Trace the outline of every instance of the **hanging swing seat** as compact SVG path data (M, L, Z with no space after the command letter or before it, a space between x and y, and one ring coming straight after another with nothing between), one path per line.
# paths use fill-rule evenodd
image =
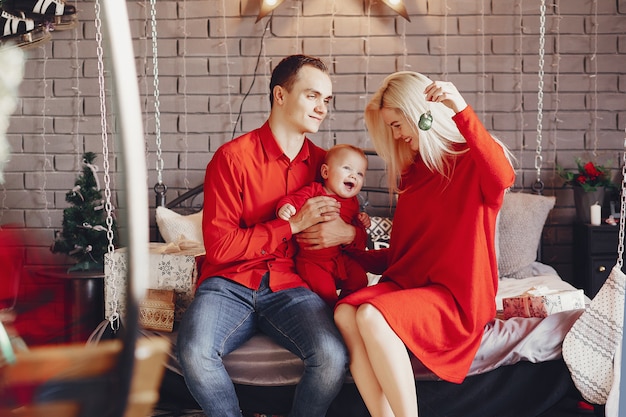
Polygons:
M581 309L557 313L544 319L513 318L508 320L496 320L486 328L481 347L467 379L460 385L443 382L417 361L413 363L418 388L423 392L430 392L420 403L420 415L431 416L423 407L468 416L495 415L485 411L491 408L503 412L517 408L528 412L520 415L536 416L569 395L573 389L569 373L560 356L562 338L581 314ZM500 280L498 299L517 295L534 286L544 285L557 290L572 290L571 285L561 279L552 268L535 260L545 220L554 203L554 198L524 193L507 193L499 225L500 270L504 274ZM257 334L238 349L224 358L224 364L235 385L242 409L251 412L270 414L287 414L295 387L303 371L301 360L262 334ZM170 355L161 392L161 402L170 403L178 401L178 406L191 409L198 407L187 391L177 359L174 355ZM363 416L364 405L349 377L341 392L331 406L328 416ZM178 222L194 221L189 214L200 209L203 197L202 186L198 186L167 204L167 209L179 214ZM362 194L368 212L378 221L381 212L374 202L379 201L389 204L388 190L369 186ZM153 336L167 339L176 350L176 323L173 333L145 332ZM472 389L486 392L483 405L470 400ZM372 240L378 236L370 232ZM449 398L459 399L450 403Z

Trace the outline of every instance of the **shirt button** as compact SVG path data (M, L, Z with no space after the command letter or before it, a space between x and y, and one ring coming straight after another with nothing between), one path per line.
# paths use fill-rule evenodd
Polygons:
M261 254L264 255L266 254L266 251L265 250L261 250Z

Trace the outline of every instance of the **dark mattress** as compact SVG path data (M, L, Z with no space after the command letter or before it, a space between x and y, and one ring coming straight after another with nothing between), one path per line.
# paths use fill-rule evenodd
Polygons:
M483 374L468 377L461 385L443 381L416 381L420 417L561 417L585 415L584 411L576 410L576 402L579 398L565 363L561 359L539 363L521 362L514 365L504 366ZM242 410L246 413L285 415L289 412L295 386L252 386L236 385ZM176 411L200 408L189 393L181 376L174 372L167 370L163 380L159 405L159 409L170 410L177 416ZM354 383L346 383L327 413L327 417L370 417ZM586 415L593 415L592 411Z

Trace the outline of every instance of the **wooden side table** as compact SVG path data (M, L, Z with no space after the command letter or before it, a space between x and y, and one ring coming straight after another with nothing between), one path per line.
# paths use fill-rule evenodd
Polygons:
M64 282L66 300L64 314L65 318L66 340L73 343L86 342L90 335L104 318L104 272L96 271L81 271L67 272L68 266L37 269L38 273L48 279L60 280Z
M604 225L595 226L588 224L576 223L574 227L574 271L575 281L573 285L584 290L586 295L592 298L596 295L600 288L606 280L611 270L617 261L617 251L619 227L603 224Z

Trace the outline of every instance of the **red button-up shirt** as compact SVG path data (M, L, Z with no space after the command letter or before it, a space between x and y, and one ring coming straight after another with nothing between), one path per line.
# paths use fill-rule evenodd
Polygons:
M258 288L262 277L266 272L270 271L270 286L273 291L307 285L296 273L293 258L296 250L289 223L275 217L275 206L279 199L320 178L320 170L326 151L306 139L298 155L291 162L278 145L267 122L261 127L220 146L207 166L204 185L203 235L207 258L202 262L198 285L209 277L220 276L237 282L250 288Z

